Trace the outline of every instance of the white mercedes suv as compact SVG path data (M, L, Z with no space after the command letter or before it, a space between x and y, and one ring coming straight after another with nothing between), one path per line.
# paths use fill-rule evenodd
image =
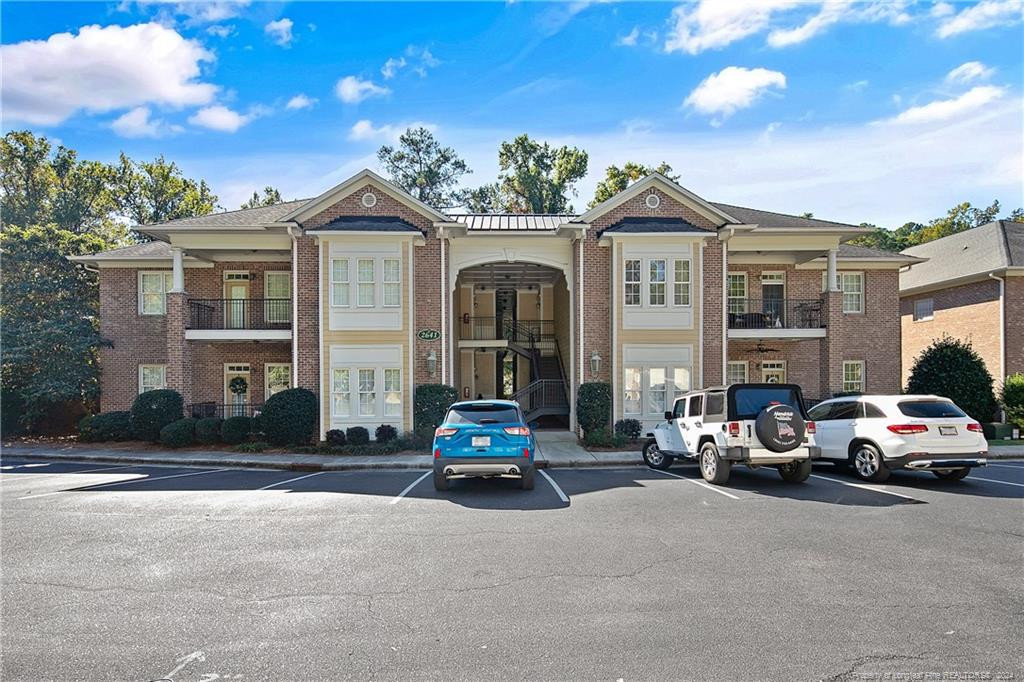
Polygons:
M958 480L967 476L971 468L986 465L988 446L979 423L968 416L949 399L933 395L858 395L830 399L816 405L807 412L817 426L816 443L821 449L821 459L852 467L855 475L865 481L880 482L889 478L891 470L901 468L932 471L938 478Z

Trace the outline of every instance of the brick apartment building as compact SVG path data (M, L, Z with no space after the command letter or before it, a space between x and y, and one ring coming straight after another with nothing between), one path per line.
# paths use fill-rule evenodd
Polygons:
M677 394L693 387L745 381L787 381L801 384L807 396L821 398L842 391L896 392L900 387L899 269L919 259L845 244L864 230L855 226L709 202L656 173L581 215L446 214L428 206L368 170L314 198L139 227L155 241L74 259L99 269L102 335L114 344L101 351L103 410L125 409L140 391L165 386L180 391L193 414L249 414L275 392L291 386L307 387L321 397L321 430L387 423L411 429L413 387L425 383L451 383L463 397L512 397L521 403L531 419L574 429L576 388L583 382L602 381L612 385L614 418L632 417L654 424Z
M998 385L1006 375L1024 371L1024 224L1004 220L991 223L905 250L905 255L926 260L907 269L900 276L903 384L917 356L933 341L948 335L971 343L981 356Z

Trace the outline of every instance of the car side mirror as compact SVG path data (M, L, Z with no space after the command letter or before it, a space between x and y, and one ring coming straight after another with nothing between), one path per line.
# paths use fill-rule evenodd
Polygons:
M666 421L672 421L674 418L673 412L671 411L665 411L664 416Z

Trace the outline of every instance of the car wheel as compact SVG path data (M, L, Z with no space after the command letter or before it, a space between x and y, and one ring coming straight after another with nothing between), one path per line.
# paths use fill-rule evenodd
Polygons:
M812 469L812 462L809 460L801 460L779 465L777 468L783 480L790 483L801 483L807 480L811 473Z
M944 480L960 480L966 477L970 472L970 467L963 467L963 468L941 471L936 470L931 472L938 478Z
M674 461L674 457L666 454L661 451L656 441L652 439L647 442L643 448L643 458L645 462L650 468L658 470L666 470L671 467Z
M882 482L888 479L890 475L890 470L886 465L880 452L875 446L865 443L857 446L854 450L851 463L856 476L864 481L873 482Z
M435 490L440 491L447 491L449 488L449 482L448 480L442 471L434 471L433 475L433 479Z
M716 445L710 442L704 444L700 451L700 467L703 478L710 483L720 485L724 484L728 481L731 470L731 462L727 460L722 459Z
M521 482L521 490L533 490L535 486L535 471L532 467L522 475Z

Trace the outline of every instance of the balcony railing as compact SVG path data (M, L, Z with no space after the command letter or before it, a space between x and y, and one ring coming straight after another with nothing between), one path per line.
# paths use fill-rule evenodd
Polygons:
M212 401L191 404L187 405L186 414L191 417L197 419L213 417L218 417L224 419L236 416L244 416L249 417L258 416L263 407L262 403L257 404L246 402L242 402L230 404L222 404Z
M291 329L292 300L285 298L273 299L189 299L189 317L187 329L202 330L284 330Z
M505 340L518 343L528 344L544 340L550 340L554 338L554 320L515 320L491 316L484 317L463 317L460 321L460 340Z
M728 329L816 329L825 327L827 320L827 307L824 299L751 299L743 299L729 298L728 303Z

